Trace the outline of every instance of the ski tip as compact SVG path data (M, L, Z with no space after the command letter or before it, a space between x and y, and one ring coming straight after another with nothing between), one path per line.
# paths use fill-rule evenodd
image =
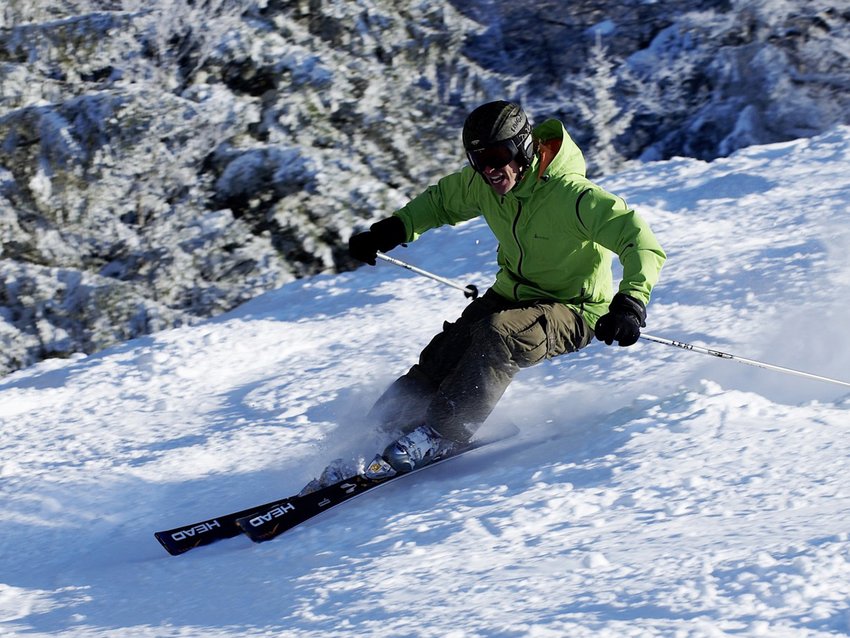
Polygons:
M191 549L191 547L179 546L171 543L167 532L155 532L154 536L160 544L170 555L175 556L180 555Z

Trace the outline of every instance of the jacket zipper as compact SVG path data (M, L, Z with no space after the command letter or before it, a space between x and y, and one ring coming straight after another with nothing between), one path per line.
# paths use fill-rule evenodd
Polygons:
M517 274L521 279L525 279L522 272L522 266L524 258L524 253L517 230L522 211L522 203L518 201L518 207L512 228L512 232L519 251L519 257L517 263ZM519 282L514 287L514 295L517 301L519 299L518 292Z

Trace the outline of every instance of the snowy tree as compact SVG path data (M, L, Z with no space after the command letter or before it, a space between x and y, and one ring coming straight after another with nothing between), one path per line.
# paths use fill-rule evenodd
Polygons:
M194 76L230 32L238 28L243 14L256 8L257 3L240 0L198 0L194 2L175 0L152 3L146 0L121 0L122 9L139 15L138 25L142 32L147 57L154 62L153 68L159 71L152 79L166 82L165 87L176 91L190 84Z
M577 76L571 76L566 80L571 97L570 102L582 129L582 137L587 140L583 147L588 164L601 172L609 172L622 164L625 158L615 145L615 140L629 129L634 115L633 110L618 99L617 88L619 82L616 71L617 65L602 40L602 35L597 33L594 42L589 51L585 72Z

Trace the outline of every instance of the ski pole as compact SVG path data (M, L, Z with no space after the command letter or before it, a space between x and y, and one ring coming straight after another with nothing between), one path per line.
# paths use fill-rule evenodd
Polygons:
M465 286L462 285L419 268L401 260L389 256L381 252L377 252L377 257L388 262L444 284L462 290L466 298L476 299L479 294L478 288L474 285L470 284Z
M850 387L850 383L829 377L809 373L785 367L767 363L679 341L651 335L643 332L640 337L646 340L727 360L735 361L740 363L815 380L837 384L846 387ZM478 297L478 288L472 284L464 286L382 253L378 252L377 257L418 274L463 291L466 297L474 299Z
M640 338L650 341L720 358L739 362L744 364L794 375L820 381L828 382L848 387L850 387L850 383L829 377L813 374L777 365L762 362L726 353L716 350L678 341L655 336L645 333L641 333Z

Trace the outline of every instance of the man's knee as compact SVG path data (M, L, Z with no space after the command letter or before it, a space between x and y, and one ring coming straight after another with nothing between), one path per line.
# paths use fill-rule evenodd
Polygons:
M485 351L509 361L521 368L532 366L547 357L548 342L545 321L542 313L524 312L511 317L505 312L485 319L476 326L475 338L483 343Z

